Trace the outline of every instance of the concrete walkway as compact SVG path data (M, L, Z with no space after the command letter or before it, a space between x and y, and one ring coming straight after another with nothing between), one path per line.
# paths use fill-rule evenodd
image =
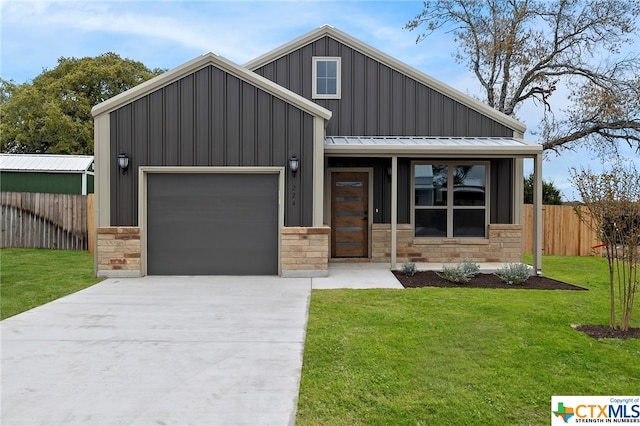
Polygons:
M338 289L342 288L363 289L381 288L398 289L402 289L403 287L389 269L389 263L329 263L329 277L312 278L312 289Z
M146 277L137 279L110 279L84 290L1 322L2 336L2 425L285 425L294 423L301 368L311 280L258 277Z

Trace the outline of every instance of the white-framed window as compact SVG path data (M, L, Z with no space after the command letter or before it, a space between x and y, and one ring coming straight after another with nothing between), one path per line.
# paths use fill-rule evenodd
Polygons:
M413 193L412 216L415 237L464 238L486 238L489 212L489 162L453 162L436 161L432 162L417 162L412 164L412 189Z
M317 99L340 99L341 95L341 57L312 57L312 98Z

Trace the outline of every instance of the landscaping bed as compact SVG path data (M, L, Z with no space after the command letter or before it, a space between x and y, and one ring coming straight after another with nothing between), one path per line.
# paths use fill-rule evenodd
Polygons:
M556 290L588 290L584 288L542 276L532 276L523 285L511 285L504 282L496 274L481 273L471 278L469 282L465 283L455 283L447 280L441 277L434 271L422 271L418 272L413 276L407 276L403 273L395 270L394 274L401 284L406 288L434 287L457 288L490 288L495 289L499 288L510 289Z
M640 328L629 328L629 330L625 332L613 329L611 327L603 325L572 325L572 329L582 332L595 339L609 338L622 339L640 339Z

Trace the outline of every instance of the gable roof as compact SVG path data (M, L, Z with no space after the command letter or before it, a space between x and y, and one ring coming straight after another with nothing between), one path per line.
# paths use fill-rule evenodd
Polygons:
M312 115L321 117L327 120L331 118L332 112L277 84L212 52L207 53L124 92L117 95L93 107L91 114L95 117L99 115L111 112L195 72L208 66L213 66L239 78L290 104L291 104Z
M397 71L412 78L430 88L437 91L486 116L514 130L524 134L526 127L523 123L494 109L483 103L447 85L361 41L329 25L324 25L319 28L291 41L244 64L245 68L253 71L273 61L305 46L323 37L328 36Z
M94 156L72 155L25 154L0 154L0 171L23 172L55 172L59 173L70 172L87 172L91 167L94 161Z

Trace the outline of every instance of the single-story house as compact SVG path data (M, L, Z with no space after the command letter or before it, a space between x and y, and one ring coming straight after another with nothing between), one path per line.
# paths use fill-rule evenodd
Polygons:
M525 125L330 26L323 26L241 66L210 52L94 107L96 172L97 276L112 276L224 274L243 275L326 276L330 259L388 262L391 268L404 261L443 263L471 260L478 262L520 262L522 257L523 159L533 158L536 193L534 211L535 270L541 271L541 146L524 140Z
M94 192L94 173L93 166L94 156L77 155L29 154L0 154L0 188L2 192L21 192L42 193L73 194L86 195Z

